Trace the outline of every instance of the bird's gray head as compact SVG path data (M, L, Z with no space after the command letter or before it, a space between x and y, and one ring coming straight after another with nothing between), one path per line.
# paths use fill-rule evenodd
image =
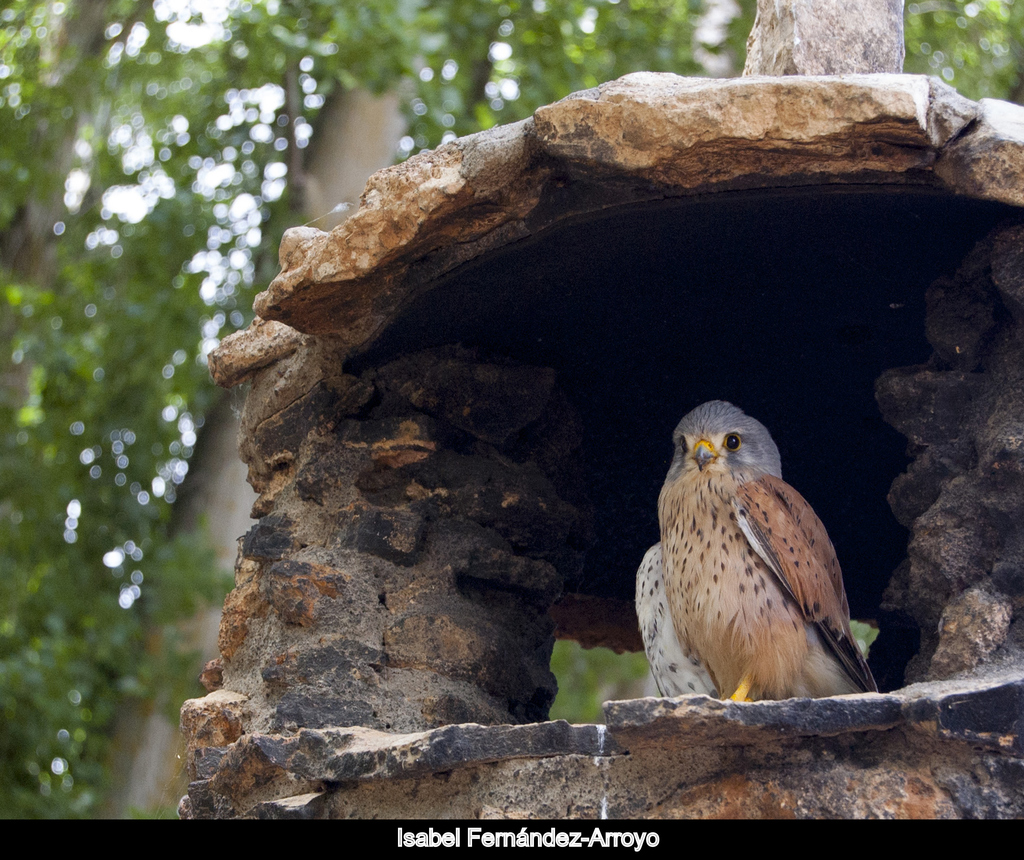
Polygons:
M766 427L730 403L723 401L710 401L699 406L683 417L673 433L675 449L673 460L667 478L667 483L690 471L730 472L746 481L767 474L781 479L781 462L778 449Z

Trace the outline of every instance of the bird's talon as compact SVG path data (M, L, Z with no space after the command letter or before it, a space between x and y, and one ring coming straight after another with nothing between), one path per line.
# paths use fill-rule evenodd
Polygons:
M746 702L754 701L748 697L751 685L751 682L749 678L744 678L734 693L729 697L731 701Z

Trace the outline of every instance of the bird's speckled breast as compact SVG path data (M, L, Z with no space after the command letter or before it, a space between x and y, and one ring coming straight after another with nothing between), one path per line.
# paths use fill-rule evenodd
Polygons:
M751 691L753 698L785 695L794 678L801 674L808 647L806 627L772 575L741 532L732 503L738 485L747 477L726 471L690 469L664 487L658 499L666 592L679 637L706 665L722 696L729 696L746 676L753 675L756 685Z

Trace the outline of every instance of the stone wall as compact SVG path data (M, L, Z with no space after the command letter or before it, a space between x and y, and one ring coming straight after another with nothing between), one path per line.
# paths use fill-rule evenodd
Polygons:
M884 418L908 438L912 464L894 483L888 499L899 521L911 532L907 562L897 571L885 597L886 606L911 613L922 629L921 648L907 670L907 681L953 677L993 660L1024 666L1024 620L1019 616L1024 603L1024 226L1012 224L998 230L977 245L954 276L937 280L927 292L926 333L935 351L928 365L890 370L877 383L876 394Z
M566 576L576 573L588 540L587 505L573 456L580 442L573 411L559 392L553 370L482 359L459 347L421 352L354 376L341 372L341 360L328 344L308 338L288 357L255 376L242 418L242 453L258 493L258 521L241 542L235 588L226 601L220 641L224 687L247 695L247 732L349 724L405 732L453 723L530 722L545 719L556 688L548 667L554 628L548 614Z

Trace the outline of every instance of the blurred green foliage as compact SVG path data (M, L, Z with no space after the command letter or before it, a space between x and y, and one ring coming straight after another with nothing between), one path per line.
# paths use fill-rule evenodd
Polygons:
M971 99L996 98L1024 103L1024 2L1012 0L972 0L968 3L949 0L928 0L907 3L905 13L906 58L904 71L908 73L936 75Z
M880 634L880 629L872 624L852 619L851 622L851 631L865 659L869 657L871 647Z
M573 723L604 723L602 706L605 701L628 699L657 694L649 670L644 653L630 653L618 654L606 648L583 649L577 642L562 639L555 644L550 667L559 682L559 690L550 712L550 719L563 719Z
M191 690L173 623L223 593L225 585L201 536L176 532L173 503L186 473L214 397L204 358L224 334L248 324L253 293L276 273L276 250L282 230L307 218L288 180L319 131L324 105L340 87L402 92L410 129L395 158L480 129L526 117L538 106L633 70L664 70L683 74L738 73L754 12L753 0L732 6L707 0L381 0L366 4L324 0L65 0L11 0L0 13L0 463L0 816L62 817L94 815L106 786L110 720L124 697L149 697L169 679L181 679L172 702ZM1023 2L911 3L907 16L907 70L939 74L972 97L1019 95ZM563 642L557 656L564 689L555 712L579 721L599 718L589 700L620 695L602 684L626 661L626 676L642 673L642 659L579 654ZM707 27L711 5L728 13L724 27Z

